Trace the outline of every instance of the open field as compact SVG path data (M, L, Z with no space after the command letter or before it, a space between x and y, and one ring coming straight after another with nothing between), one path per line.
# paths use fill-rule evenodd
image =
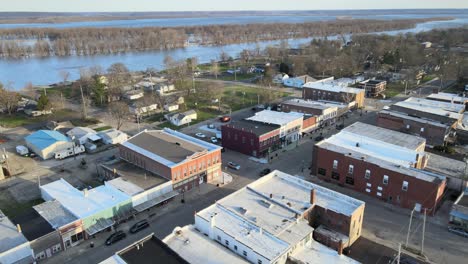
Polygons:
M12 115L4 114L0 114L0 126L10 128L27 125L54 120L71 120L79 118L79 113L72 111L68 109L63 109L61 110L57 110L52 113L54 114L36 117L31 117L26 115L22 113L13 113Z

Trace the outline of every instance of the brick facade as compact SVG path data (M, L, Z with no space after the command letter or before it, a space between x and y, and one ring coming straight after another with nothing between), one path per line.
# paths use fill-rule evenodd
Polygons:
M421 208L427 208L429 213L433 214L438 205L444 191L446 184L445 180L428 181L403 174L395 170L390 170L369 162L353 157L314 146L313 156L311 170L311 175L317 175L320 179L353 189L387 202L404 208L413 209L416 203L421 204ZM349 174L349 165L353 165L353 173ZM403 181L408 183L407 189L403 190ZM385 184L384 176L388 176L388 180ZM333 169L335 159L338 165ZM366 177L366 169L370 172L368 177ZM424 158L421 162L425 162Z
M365 91L363 90L357 94L353 93L338 92L321 90L322 89L316 89L308 87L303 87L303 93L302 98L306 100L316 100L314 101L323 100L338 102L349 103L355 101L355 107L360 108L364 106Z
M249 130L243 129L239 127L235 127L230 125L225 125L221 127L222 135L222 146L225 148L237 151L246 155L257 157L263 157L267 155L269 149L273 151L277 149L281 146L280 134L280 130L279 128L261 135L257 135L257 134Z

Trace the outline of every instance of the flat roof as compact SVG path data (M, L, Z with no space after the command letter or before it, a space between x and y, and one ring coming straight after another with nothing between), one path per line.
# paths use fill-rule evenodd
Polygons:
M61 204L58 200L51 200L53 201L48 201L32 207L52 226L52 228L57 229L61 227L71 223L79 219L71 213L65 208Z
M282 102L282 104L285 104L298 106L310 108L323 110L333 108L343 108L347 107L346 105L337 103L334 104L332 103L318 101L299 99L290 99L286 101Z
M447 177L435 173L413 168L417 154L424 154L424 152L420 152L397 145L385 142L385 141L353 133L345 129L335 135L316 144L320 148L343 154L358 160L363 160L389 170L396 171L406 175L430 182L439 182L445 179ZM401 132L391 131L394 133L399 133Z
M0 253L2 253L23 244L28 243L28 241L25 236L17 231L17 227L11 222L9 218L5 216L0 209Z
M260 136L280 128L280 126L275 124L270 124L252 121L241 119L239 120L232 120L229 124L225 125L225 126L241 130L243 129Z
M79 218L84 218L104 210L131 199L131 197L124 193L108 185L102 185L87 191L87 196L85 196L85 192L77 189L63 179L61 179L48 184L40 186L40 189L46 193L49 197L58 201L69 211L75 216Z
M339 255L336 250L330 248L312 239L304 246L304 247L298 250L288 257L292 259L292 260L301 263L315 264L330 263L340 263L357 264L361 262L356 261L351 258L344 255Z
M396 103L390 107L392 110L394 105L399 107L427 113L444 117L456 120L460 120L463 116L459 112L464 109L464 105L459 105L441 102L432 100L416 98L408 98L407 100Z
M23 235L30 241L32 241L50 233L56 230L37 212L33 208L29 208L22 214L12 219L13 224L20 224Z
M247 120L259 122L270 124L275 124L281 126L283 126L291 122L295 121L299 119L303 119L303 113L291 112L288 113L269 110L264 110L259 112L255 113L255 115L245 119Z
M126 161L122 160L114 160L109 162L107 162L100 165L106 168L111 171L115 170L119 178L116 179L116 185L113 187L121 186L118 182L121 181L128 183L126 188L122 186L123 189L129 191L127 194L136 192L138 187L143 190L147 190L162 184L168 181L168 180L144 169L134 165ZM136 187L131 187L131 185L136 185ZM110 183L114 180L106 182ZM134 189L131 191L129 188Z
M399 146L407 149L414 150L418 149L418 148L427 141L424 138L384 128L360 122L356 122L342 130L342 132L348 132L355 135L363 138L364 141L366 137L367 138L372 139L390 144Z
M205 236L196 230L194 226L190 225L181 228L177 227L172 233L162 240L170 247L170 248L177 252L180 256L194 264L220 264L218 263L247 264L249 262L227 249L223 246Z
M155 260L160 260L165 263L170 264L188 264L189 262L184 259L164 243L153 235L151 235L134 243L122 250L116 253L125 263L132 264L147 264L155 263Z
M385 114L392 116L408 120L410 120L421 123L429 124L435 126L446 128L450 127L449 126L443 123L430 119L425 118L423 117L419 117L411 116L406 113L399 112L394 110L386 109L379 112Z
M338 93L340 92L345 93L349 93L358 94L364 92L364 90L362 89L357 88L349 87L346 85L340 84L333 81L322 82L318 81L320 82L308 82L304 84L303 88L308 88L320 90L333 92Z
M136 185L129 181L122 178L123 177L119 177L117 178L116 178L106 182L107 185L109 185L130 196L133 196L144 191L144 189Z
M465 175L465 166L466 166L465 162L449 158L431 153L426 166L425 169L433 172L438 173L452 177L458 178L462 179Z
M125 142L122 145L132 150L148 157L169 167L172 167L188 159L195 154L205 152L209 152L220 149L222 147L195 138L170 129L163 129L165 130L142 131Z
M462 104L468 101L468 98L459 96L457 94L447 93L433 93L426 97L428 99L440 101L447 101L451 102L452 101L455 103L460 103Z

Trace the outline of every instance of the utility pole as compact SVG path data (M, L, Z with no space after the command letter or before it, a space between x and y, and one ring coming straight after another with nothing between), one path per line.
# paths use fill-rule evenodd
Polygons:
M421 255L423 255L424 246L425 232L426 220L427 210L425 207L424 212L424 216L423 225L422 236L421 251Z
M12 174L9 163L8 159L9 159L5 149L4 147L3 150L5 161L8 171L10 174L10 175ZM0 170L2 169L0 165Z
M400 264L401 252L401 243L399 243L398 251L397 260L397 264Z
M409 224L408 229L406 240L405 247L406 248L408 247L410 232L412 221L414 210L414 208L411 212Z
M83 115L84 119L88 118L87 117L86 103L85 100L82 87L81 82L80 85L80 90L82 99Z
M405 80L405 97L407 95L407 91L408 81Z
M257 94L257 105L261 104L260 103L260 96L261 95Z

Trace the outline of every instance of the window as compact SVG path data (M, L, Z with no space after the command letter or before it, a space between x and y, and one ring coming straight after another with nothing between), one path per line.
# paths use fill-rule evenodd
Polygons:
M336 160L334 160L333 163L333 169L337 169L338 165L338 161Z
M369 193L372 191L368 188L366 188L366 192Z
M408 189L408 182L407 181L403 181L402 189L403 191L407 191Z
M332 179L339 180L340 176L341 175L337 172L332 172L332 176L331 174Z
M225 245L228 246L229 246L229 241L227 240L225 240Z
M381 197L382 195L382 193L381 192L377 192L377 196Z
M244 249L243 254L246 258L247 257L247 253Z
M256 262L259 264L262 264L262 261L260 259Z
M318 168L318 174L321 175L325 176L326 174L326 169L320 168Z
M236 250L237 252L238 248L237 245L234 245L234 250Z
M410 129L410 125L408 123L406 126L406 129Z
M238 137L236 133L234 136L234 140L237 141Z
M424 128L420 128L420 132L423 133L424 132Z
M218 234L217 238L220 242L221 240L221 238Z
M366 170L365 173L365 177L366 179L370 179L370 174L371 174L370 170Z
M254 140L252 139L250 141L252 147L254 144Z
M389 176L385 175L384 174L383 183L383 184L387 185L389 180Z
M245 137L242 137L242 143L244 144L246 141Z
M354 166L353 165L349 165L348 173L351 174L353 174L354 170Z
M354 178L352 177L346 177L346 183L350 185L354 185Z

